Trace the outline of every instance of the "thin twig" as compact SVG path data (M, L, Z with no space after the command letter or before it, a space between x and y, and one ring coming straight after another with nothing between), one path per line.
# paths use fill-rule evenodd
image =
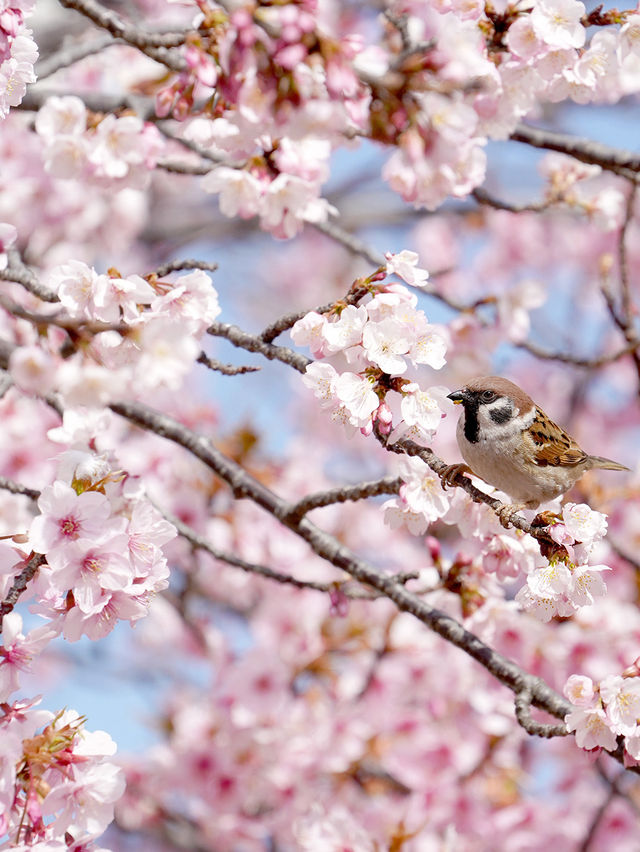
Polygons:
M196 361L202 364L214 371L219 372L224 375L232 376L254 372L262 370L260 366L242 365L238 366L230 364L226 364L216 359L210 357L203 352L201 352Z
M369 262L375 267L386 266L386 260L383 255L379 253L357 237L351 234L333 222L312 223L312 227L341 244L351 252L363 258Z
M633 342L628 344L615 352L592 359L582 358L564 353L552 352L547 351L530 341L527 341L516 344L517 347L525 350L536 357L542 359L555 361L589 369L596 369L613 363L625 356L634 352L640 344L639 342Z
M498 199L492 196L482 188L478 187L470 193L476 201L481 205L488 206L494 209L515 213L530 212L541 212L545 210L549 207L549 202L543 202L520 205L512 204Z
M43 301L54 303L59 301L57 294L42 285L34 273L22 260L18 252L11 249L8 253L8 258L9 264L4 270L0 270L0 279L11 281L20 284L27 290Z
M630 292L628 262L626 244L626 238L633 215L637 191L635 184L631 189L627 198L625 216L618 239L618 258L620 285L620 308L616 308L615 299L606 281L601 288L612 320L623 334L628 343L633 346L632 355L637 374L640 381L640 353L637 348L640 344L634 321L633 307Z
M535 721L531 715L531 695L529 689L525 688L515 696L515 713L517 720L527 733L544 738L550 738L569 735L566 724L547 724Z
M36 326L55 326L64 330L73 332L86 331L92 334L98 334L108 331L115 331L122 335L131 331L131 327L123 324L108 323L81 318L77 319L70 317L62 311L51 314L37 314L27 310L18 305L7 300L0 296L0 306L14 317L27 321Z
M34 68L38 82L71 65L83 59L94 55L108 47L117 44L111 35L106 34L91 41L72 45L57 51L51 55L39 61Z
M385 494L397 494L403 483L402 478L389 476L375 481L363 482L350 486L342 486L308 495L294 504L290 516L291 520L298 520L314 509L349 501L356 501L370 497Z
M633 181L637 180L637 174L640 170L640 158L637 154L621 149L615 149L603 144L582 138L521 124L519 124L511 135L512 140L522 142L534 147L555 151L566 154L584 163L598 165L602 168L616 173Z
M29 560L21 571L15 578L11 587L5 598L0 604L0 630L1 632L4 616L12 611L20 596L26 589L27 585L35 575L38 569L45 561L45 556L41 554L35 554Z
M5 477L0 476L0 488L8 491L14 494L22 495L26 496L35 501L40 497L40 491L36 489L32 489Z
M194 269L199 269L212 272L216 271L219 267L218 263L194 259L180 259L167 262L158 267L154 272L157 277L161 278L166 276L173 272Z
M187 175L200 176L208 174L216 166L204 163L200 164L174 161L165 159L158 159L156 166L170 173Z
M426 448L406 438L401 438L392 443L388 443L387 438L374 430L379 441L388 451L398 454L404 454L421 458L441 479L449 470L449 465L437 456L430 448ZM461 488L469 494L473 501L487 505L498 515L505 505L501 501L477 488L468 477L458 474L453 481L453 485ZM545 528L532 525L519 514L514 514L509 517L508 524L530 535L538 540L543 547L553 545ZM447 478L447 485L451 484Z
M613 785L610 785L608 792L600 805L596 810L592 818L583 840L577 848L577 852L588 852L594 840L598 828L609 806L615 797L617 793Z
M101 6L93 0L58 0L63 7L77 11L86 17L99 27L109 32L115 38L120 39L137 48L154 60L177 72L184 71L187 67L186 60L172 49L185 43L186 33L150 33L124 22L116 13Z
M278 346L266 342L259 337L248 333L234 325L219 323L214 323L208 329L208 333L214 336L223 337L237 347L252 352L257 352L270 360L278 360L292 367L301 373L305 373L307 366L313 362L309 358L286 347Z
M253 477L236 462L222 454L208 438L198 435L174 419L141 404L128 402L110 405L113 411L133 423L181 446L198 458L228 484L236 498L249 498L305 540L315 553L361 582L366 583L391 599L400 610L410 613L442 637L471 656L502 683L516 693L520 693L526 688L530 688L532 705L562 719L571 711L572 705L539 678L525 672L517 665L492 649L450 616L436 609L385 573L358 557L332 535L318 527L306 518L296 521L290 521L292 505Z
M355 586L350 586L344 581L322 582L302 580L268 567L247 561L219 549L178 518L166 512L162 511L163 516L176 527L178 533L192 544L194 548L204 550L217 559L250 574L255 574L270 580L301 589L318 591L324 593L330 593L339 588L341 594L348 598L355 599L372 599L378 595L373 596L359 585ZM417 572L404 572L393 577L397 582L404 583L411 579L417 579Z
M299 320L303 318L311 311L320 314L325 314L335 309L337 304L348 305L355 304L368 292L367 288L355 286L345 297L309 310L303 310L286 314L276 320L272 323L259 335L259 339L270 344L274 340L282 333L290 329Z

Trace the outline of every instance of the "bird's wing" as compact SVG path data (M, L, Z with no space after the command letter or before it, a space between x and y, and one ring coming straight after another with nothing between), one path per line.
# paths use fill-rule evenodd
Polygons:
M531 425L527 431L528 437L532 444L532 454L534 463L541 467L547 466L574 467L585 461L588 457L576 442L560 427L548 418L541 409L536 408L536 415Z

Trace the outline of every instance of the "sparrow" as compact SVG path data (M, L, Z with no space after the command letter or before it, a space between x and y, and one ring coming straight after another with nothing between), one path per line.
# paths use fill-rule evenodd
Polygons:
M451 465L442 478L446 486L451 484L459 473L470 472L509 495L513 503L500 518L505 526L509 517L524 508L532 509L568 491L590 469L630 470L623 465L604 457L588 455L567 433L547 416L519 386L502 377L490 376L473 379L464 388L447 395L455 404L461 404L464 408L457 425L457 442L466 464Z

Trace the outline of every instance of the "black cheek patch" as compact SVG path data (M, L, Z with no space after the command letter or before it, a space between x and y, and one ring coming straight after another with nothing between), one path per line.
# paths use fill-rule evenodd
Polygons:
M511 409L508 406L503 408L493 409L490 412L490 416L493 422L497 424L503 424L510 420L512 415Z

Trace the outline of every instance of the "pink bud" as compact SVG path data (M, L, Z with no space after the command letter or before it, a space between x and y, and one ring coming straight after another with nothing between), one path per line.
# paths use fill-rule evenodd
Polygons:
M426 546L429 550L432 561L437 564L441 558L441 546L439 541L433 536L426 536L425 541Z
M370 419L365 426L361 427L360 431L363 436L367 437L372 433L373 429L373 419Z
M349 610L349 601L342 590L340 586L336 586L331 589L329 594L331 603L331 615L342 617L346 617Z

